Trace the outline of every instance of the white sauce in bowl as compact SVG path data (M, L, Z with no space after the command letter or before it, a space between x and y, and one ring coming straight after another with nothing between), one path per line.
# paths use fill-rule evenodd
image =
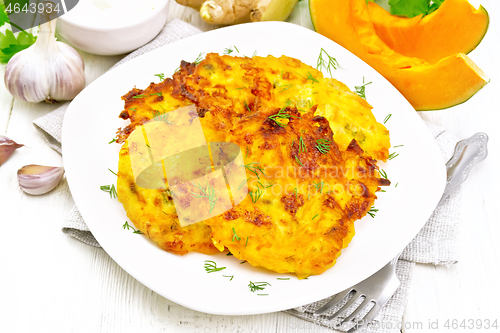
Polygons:
M79 25L98 28L113 28L133 25L142 21L153 14L155 10L159 10L162 6L162 2L167 0L80 0L78 5L60 18L64 20Z

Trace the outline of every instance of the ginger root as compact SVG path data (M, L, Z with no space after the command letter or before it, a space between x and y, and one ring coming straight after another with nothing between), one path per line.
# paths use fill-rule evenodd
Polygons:
M199 9L202 19L207 22L213 24L235 24L248 22L269 21L282 21L286 20L299 0L176 0L177 3Z

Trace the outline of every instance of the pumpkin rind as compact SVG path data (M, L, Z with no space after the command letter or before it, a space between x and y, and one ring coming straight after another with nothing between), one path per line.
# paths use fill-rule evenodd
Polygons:
M310 10L313 23L317 32L333 40L359 57L375 69L393 84L412 105L417 110L434 110L447 108L465 102L489 81L486 75L464 54L453 55L441 60L434 64L429 63L422 59L404 56L389 48L376 34L369 16L365 0L310 0Z
M487 31L489 23L489 17L487 12L482 6L477 10L466 0L446 0L436 11L424 17L420 15L413 18L406 18L394 16L375 3L371 2L367 4L369 15L378 36L393 50L403 55L423 59L430 63L434 63L448 56L460 53L469 53L480 43Z

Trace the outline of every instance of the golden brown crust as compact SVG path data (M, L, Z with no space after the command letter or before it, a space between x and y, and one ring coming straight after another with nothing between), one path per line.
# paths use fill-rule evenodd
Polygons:
M207 141L233 142L239 145L245 159L250 194L234 208L208 220L185 227L175 226L175 210L172 201L161 201L162 190L147 190L131 185L132 178L126 143L121 151L118 193L130 219L163 249L182 254L192 250L207 253L215 253L213 241L221 248L228 248L238 259L279 272L294 272L300 277L321 273L334 264L342 248L348 244L354 233L354 221L364 216L373 204L376 191L388 182L379 177L376 159L387 159L389 144L388 132L372 115L369 104L336 80L323 78L321 73L295 59L287 57L242 58L210 54L198 65L183 62L172 78L158 84L152 84L145 90L134 89L122 97L125 102L125 109L120 116L131 121L130 125L119 131L118 141L123 143L134 128L153 118L156 112L165 112L194 103ZM326 144L326 150L318 148L319 142Z

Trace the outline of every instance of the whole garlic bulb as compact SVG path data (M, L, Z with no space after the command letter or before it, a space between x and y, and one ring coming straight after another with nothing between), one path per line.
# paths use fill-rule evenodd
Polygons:
M50 102L73 99L85 86L84 64L82 58L75 49L64 43L56 41L55 34L56 18L41 25L39 34L35 44L13 56L7 64L4 78L5 84L10 93L16 98L29 102L39 102L43 101Z

